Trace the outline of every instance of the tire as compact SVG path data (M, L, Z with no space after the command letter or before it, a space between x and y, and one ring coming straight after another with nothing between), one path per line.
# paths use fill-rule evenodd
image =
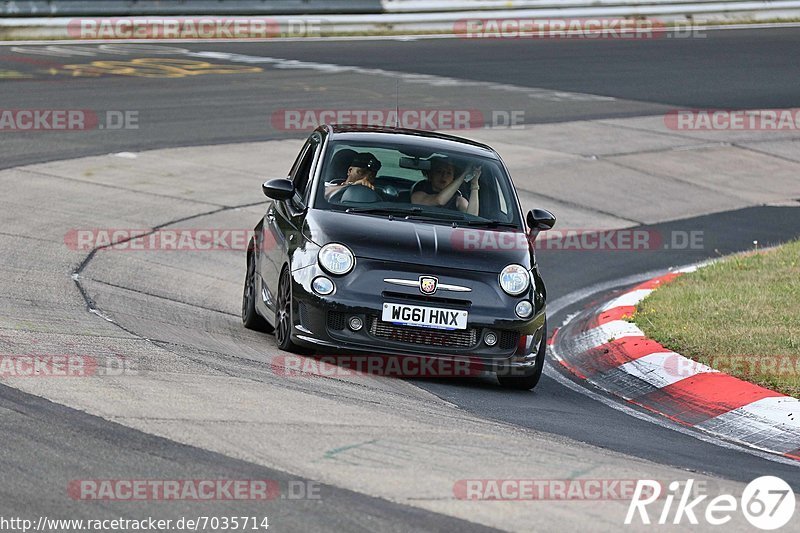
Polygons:
M268 333L272 333L274 329L265 319L258 314L255 308L256 297L255 268L255 259L253 255L253 240L248 247L247 258L247 267L244 284L242 302L242 321L244 326L249 329Z
M293 328L293 321L291 287L291 278L288 268L284 268L281 274L278 289L277 304L275 318L275 334L277 346L281 350L296 353L300 353L305 352L291 341L291 332Z
M497 378L501 386L508 389L519 390L531 390L535 388L541 377L543 370L544 362L546 354L547 340L547 322L545 321L543 337L538 348L536 360L536 364L533 371L529 374L521 376L507 376L498 374Z

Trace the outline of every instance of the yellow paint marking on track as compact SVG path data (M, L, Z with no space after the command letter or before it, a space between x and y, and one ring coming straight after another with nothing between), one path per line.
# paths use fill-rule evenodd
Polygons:
M200 61L184 59L158 58L138 58L130 60L100 60L85 64L75 64L65 65L60 69L50 69L50 74L61 74L76 77L97 77L107 75L111 75L154 78L182 78L192 76L211 74L235 74L264 72L261 67L236 65L223 65Z
M13 70L0 70L0 79L26 79L33 78L33 75L28 74Z

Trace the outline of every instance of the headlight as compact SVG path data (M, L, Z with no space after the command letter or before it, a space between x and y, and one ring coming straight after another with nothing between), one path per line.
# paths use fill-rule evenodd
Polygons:
M317 294L325 296L325 295L329 295L334 292L335 287L333 282L328 278L324 276L317 276L312 282L312 288Z
M336 243L331 243L322 247L318 255L318 260L321 267L330 274L337 275L341 275L346 274L352 270L355 263L355 259L353 253L346 246Z
M504 268L500 274L499 281L501 288L508 294L514 296L518 295L526 291L530 285L530 277L528 271L520 265L512 264Z
M518 303L515 308L515 311L518 317L525 319L528 318L532 315L534 309L532 303L526 300L523 300Z

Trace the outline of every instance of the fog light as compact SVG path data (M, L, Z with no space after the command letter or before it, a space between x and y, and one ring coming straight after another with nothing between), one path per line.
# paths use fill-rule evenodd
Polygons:
M533 312L533 305L528 300L523 300L518 303L515 310L516 314L521 318L526 318L530 317Z
M326 277L320 276L314 279L312 283L312 288L317 294L322 295L327 295L331 294L334 290L334 285L332 281Z
M361 318L357 316L351 316L348 323L349 327L352 331L359 331L363 326L363 322Z
M493 332L488 332L484 337L484 341L487 346L494 346L497 342L497 335Z

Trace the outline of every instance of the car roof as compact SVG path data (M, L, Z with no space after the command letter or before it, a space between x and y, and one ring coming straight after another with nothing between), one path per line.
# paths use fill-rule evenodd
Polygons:
M373 140L377 142L390 142L394 141L406 144L417 144L436 149L458 151L471 155L500 159L496 151L487 145L471 140L455 136L435 132L392 127L338 124L326 124L319 126L318 131L326 131L334 140L364 141Z

